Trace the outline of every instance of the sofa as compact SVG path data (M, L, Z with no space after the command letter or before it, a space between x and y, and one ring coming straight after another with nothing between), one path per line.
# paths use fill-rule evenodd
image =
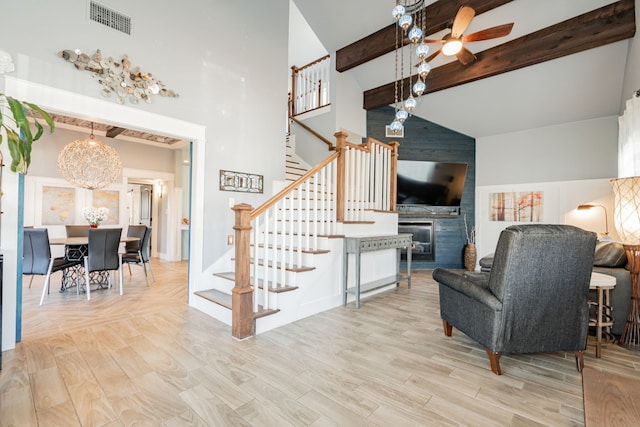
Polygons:
M614 335L619 336L622 334L629 311L631 295L631 281L626 253L621 243L605 240L601 240L596 243L593 266L593 271L614 276L616 279L616 286L611 292L611 298L612 314L614 318L614 324L611 331ZM493 261L493 252L483 257L479 260L480 270L483 272L490 272ZM595 301L597 299L595 291L593 289L590 293L590 298Z

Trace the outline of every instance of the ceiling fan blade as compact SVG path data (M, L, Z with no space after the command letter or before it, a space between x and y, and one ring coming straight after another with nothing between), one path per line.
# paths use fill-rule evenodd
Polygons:
M446 40L438 39L424 39L424 41L423 42L427 44L436 43L444 43L445 41Z
M453 38L460 38L469 25L471 21L474 17L475 13L474 9L468 6L462 6L459 10L455 17L453 22L451 34Z
M462 42L472 42L486 40L501 37L508 35L511 31L514 23L509 23L485 29L462 37Z
M424 60L423 62L427 62L427 63L434 59L437 56L441 53L442 49L441 48L439 49L425 59ZM418 63L417 65L419 65Z
M463 65L467 65L472 62L476 60L476 56L473 53L463 46L459 52L456 55L458 59Z

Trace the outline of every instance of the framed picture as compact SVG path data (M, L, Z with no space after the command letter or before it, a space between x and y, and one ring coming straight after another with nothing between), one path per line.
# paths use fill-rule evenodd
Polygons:
M542 222L544 200L542 191L530 191L526 192L499 192L490 194L490 221L527 222Z
M263 193L263 176L261 175L246 173L231 171L220 170L220 190L225 191L250 192L251 193Z
M102 207L106 207L109 211L107 218L101 223L105 225L115 225L119 224L120 195L120 191L116 190L92 190L92 206L97 208Z
M76 200L76 189L72 187L42 185L42 226L53 225L61 225L74 224L76 220L75 214Z

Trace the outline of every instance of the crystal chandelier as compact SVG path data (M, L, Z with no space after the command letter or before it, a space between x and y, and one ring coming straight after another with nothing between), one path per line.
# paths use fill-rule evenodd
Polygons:
M393 17L397 23L396 29L395 52L395 65L394 102L395 116L389 128L393 134L402 134L404 123L416 106L418 98L423 94L426 89L425 79L431 68L427 61L429 48L424 39L426 27L426 8L423 0L397 0L392 12ZM404 41L406 37L410 43L408 58L408 75L410 91L409 95L405 100L404 93L405 66ZM411 52L420 60L417 66L418 72L415 83L412 84L411 67Z
M94 139L93 128L93 122L91 132L90 138L76 140L66 145L60 153L57 162L58 170L66 181L78 187L92 190L103 188L111 184L121 177L122 166L121 161L115 149L104 143Z

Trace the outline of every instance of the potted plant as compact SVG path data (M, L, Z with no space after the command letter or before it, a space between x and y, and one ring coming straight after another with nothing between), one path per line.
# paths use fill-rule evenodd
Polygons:
M11 116L3 115L3 108L0 108L0 127L5 130L7 137L7 141L12 161L10 166L11 171L23 174L26 174L31 161L31 152L33 142L38 140L44 134L44 127L37 118L44 119L51 133L54 131L55 127L53 120L49 114L36 105L28 102L18 100L0 92L0 106L7 103L11 112ZM10 126L7 119L11 120L16 127ZM0 145L3 140L0 132ZM29 122L29 117L33 119L33 123Z

